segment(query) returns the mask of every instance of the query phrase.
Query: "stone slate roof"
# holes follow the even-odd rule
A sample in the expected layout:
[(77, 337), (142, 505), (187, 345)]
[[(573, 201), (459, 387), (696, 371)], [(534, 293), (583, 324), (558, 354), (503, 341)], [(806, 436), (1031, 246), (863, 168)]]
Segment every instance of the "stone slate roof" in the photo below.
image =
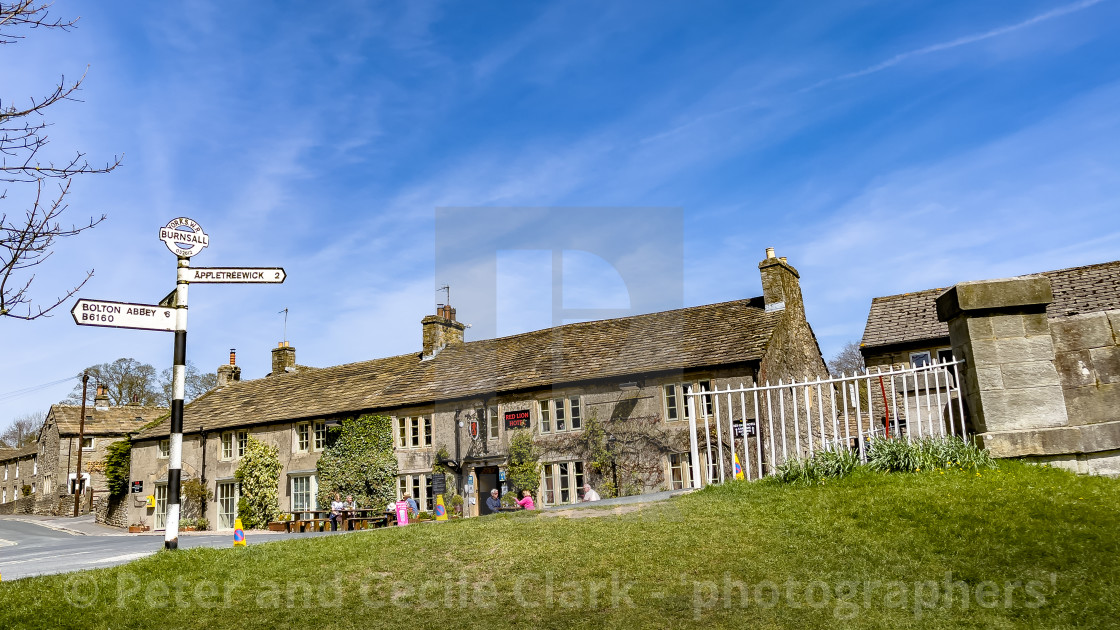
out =
[[(169, 412), (168, 408), (156, 407), (132, 406), (125, 405), (102, 409), (86, 406), (87, 420), (84, 427), (84, 436), (101, 436), (120, 435), (137, 431), (150, 422)], [(78, 436), (81, 405), (52, 405), (47, 419), (57, 424), (60, 436)]]
[[(571, 324), (522, 334), (449, 346), (430, 359), (422, 362), (418, 353), (233, 383), (203, 395), (185, 407), (184, 433), (273, 422), (400, 407), (497, 393), (544, 388), (561, 384), (673, 370), (732, 364), (761, 359), (771, 336), (782, 317), (782, 311), (765, 312), (762, 297), (629, 317)], [(169, 435), (168, 418), (139, 433), (138, 440)]]
[[(918, 292), (873, 298), (860, 347), (876, 347), (923, 341), (948, 340), (948, 325), (937, 320), (935, 299), (948, 288), (938, 288)], [(1048, 317), (1053, 318), (1120, 308), (1120, 260), (1035, 274), (1050, 278), (1054, 300), (1047, 308)]]
[(0, 462), (11, 461), (36, 454), (38, 450), (38, 443), (37, 441), (18, 449), (0, 449)]

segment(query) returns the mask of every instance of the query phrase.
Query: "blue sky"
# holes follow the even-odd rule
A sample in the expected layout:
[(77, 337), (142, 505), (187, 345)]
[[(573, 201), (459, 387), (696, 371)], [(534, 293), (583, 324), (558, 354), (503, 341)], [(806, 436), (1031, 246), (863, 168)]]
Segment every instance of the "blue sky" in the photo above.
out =
[[(76, 180), (68, 212), (74, 221), (104, 211), (110, 219), (94, 231), (64, 243), (36, 279), (38, 295), (50, 298), (85, 269), (97, 269), (82, 297), (154, 303), (174, 286), (174, 258), (157, 239), (157, 228), (178, 215), (196, 219), (212, 238), (195, 266), (284, 266), (290, 279), (282, 286), (192, 286), (188, 357), (201, 368), (214, 369), (236, 347), (245, 379), (264, 376), (289, 308), (287, 333), (301, 364), (324, 366), (419, 350), (421, 320), (440, 299), (434, 289), (453, 275), (452, 298), (471, 340), (550, 324), (552, 255), (540, 248), (539, 208), (561, 225), (567, 208), (600, 208), (602, 217), (632, 217), (635, 208), (665, 220), (614, 241), (626, 259), (649, 262), (647, 276), (621, 282), (605, 262), (575, 251), (564, 257), (565, 295), (584, 307), (651, 309), (737, 299), (761, 294), (756, 264), (770, 245), (800, 270), (809, 317), (827, 356), (860, 336), (872, 296), (1111, 260), (1120, 253), (1120, 13), (1119, 1), (744, 3), (554, 2), (399, 3), (333, 2), (314, 8), (295, 3), (86, 3), (58, 0), (54, 12), (82, 18), (71, 33), (39, 32), (0, 50), (0, 95), (7, 103), (45, 92), (58, 76), (76, 77), (89, 65), (81, 103), (65, 103), (50, 114), (52, 149), (62, 155), (78, 147), (97, 160), (124, 153), (124, 164), (111, 175)], [(71, 376), (85, 366), (127, 356), (164, 368), (171, 363), (171, 337), (163, 333), (81, 328), (64, 312), (39, 322), (0, 321), (0, 424), (65, 397), (69, 383), (12, 397), (11, 393)], [(471, 274), (437, 270), (437, 230), (479, 233), (510, 247), (498, 257), (498, 304), (472, 302)], [(524, 221), (483, 220), (437, 225), (436, 208), (505, 208)], [(601, 226), (576, 212), (566, 229), (595, 235)], [(664, 284), (662, 300), (636, 300), (632, 280), (648, 291)]]

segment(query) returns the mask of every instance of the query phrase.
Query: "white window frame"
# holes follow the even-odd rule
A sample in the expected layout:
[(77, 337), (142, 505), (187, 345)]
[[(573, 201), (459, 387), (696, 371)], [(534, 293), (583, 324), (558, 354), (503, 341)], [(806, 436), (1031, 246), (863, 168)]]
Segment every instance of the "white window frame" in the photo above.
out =
[[(226, 530), (233, 529), (237, 516), (237, 508), (240, 497), (239, 488), (239, 484), (235, 481), (217, 482), (215, 497), (217, 505), (217, 519), (216, 524), (218, 530)], [(230, 496), (223, 491), (232, 490), (232, 496)], [(227, 506), (232, 506), (232, 511), (225, 510)]]
[[(92, 437), (82, 437), (82, 443), (81, 447), (83, 451), (94, 451), (95, 439)], [(87, 441), (89, 442), (89, 446), (86, 446), (85, 443)]]
[[(691, 407), (685, 395), (685, 388), (688, 387), (691, 392), (701, 391), (712, 392), (712, 379), (699, 379), (693, 382), (668, 383), (662, 386), (662, 405), (663, 417), (666, 422), (675, 423), (689, 420), (691, 412)], [(705, 410), (710, 418), (713, 414), (713, 395), (706, 395), (701, 397), (703, 408), (697, 409), (699, 415), (704, 418)], [(670, 410), (676, 414), (676, 418), (670, 418)], [(673, 397), (673, 405), (669, 404), (669, 396)]]
[(432, 448), (433, 442), (433, 420), (431, 415), (423, 415), (421, 416), (402, 416), (394, 418), (394, 424), (395, 442), (397, 450), (411, 450)]
[(311, 451), (311, 423), (306, 421), (296, 423), (294, 429), (295, 431), (293, 443), (294, 452), (301, 453), (306, 453)]
[(19, 479), (19, 469), (20, 471), (19, 461), (17, 460), (15, 464), (15, 468), (14, 479), (17, 480)]
[(487, 439), (490, 441), (498, 440), (500, 436), (500, 418), (499, 407), (496, 405), (490, 405), (487, 410)]
[(168, 484), (165, 482), (155, 484), (153, 491), (154, 502), (155, 506), (153, 529), (158, 530), (166, 528), (165, 520), (166, 516), (168, 496)]
[[(584, 415), (582, 411), (582, 396), (576, 395), (539, 400), (537, 406), (539, 433), (543, 435), (575, 432), (583, 430), (582, 421)], [(562, 423), (563, 428), (559, 428)]]
[[(576, 460), (544, 462), (541, 468), (541, 481), (539, 495), (539, 499), (542, 506), (546, 506), (579, 503), (579, 491), (585, 483), (588, 468), (585, 462)], [(565, 501), (562, 494), (566, 489), (569, 498)]]
[(410, 494), (417, 504), (419, 511), (430, 512), (435, 508), (435, 497), (432, 493), (432, 479), (431, 474), (425, 473), (398, 474), (397, 493), (397, 500), (403, 500), (404, 493)]
[(237, 445), (236, 448), (236, 457), (240, 458), (246, 454), (248, 446), (248, 440), (249, 432), (246, 430), (241, 430), (236, 432)]
[[(684, 489), (692, 487), (691, 483), (694, 472), (690, 453), (672, 453), (667, 458), (669, 489)], [(674, 476), (674, 470), (680, 470), (680, 486)]]
[(220, 461), (230, 461), (234, 459), (234, 442), (236, 435), (234, 431), (226, 431), (221, 434), (220, 439)]
[[(936, 353), (938, 363), (949, 362), (954, 360), (952, 348), (940, 348), (935, 351)], [(943, 359), (942, 357), (943, 353), (947, 353), (947, 357)]]
[(35, 476), (38, 474), (37, 469), (37, 456), (36, 456), (32, 458), (33, 470), (32, 475)]
[[(313, 474), (303, 474), (289, 476), (289, 487), (291, 511), (313, 511), (318, 509), (317, 502), (317, 475)], [(297, 498), (296, 481), (308, 479), (308, 502), (307, 506), (297, 506)]]
[(168, 459), (170, 455), (170, 438), (164, 439), (158, 441), (157, 446), (157, 459)]
[[(911, 368), (932, 365), (932, 352), (928, 351), (913, 352), (909, 353), (909, 358)], [(922, 357), (924, 357), (924, 362), (920, 362)], [(914, 361), (918, 357), (919, 362)]]
[(316, 421), (313, 423), (312, 438), (312, 447), (314, 451), (319, 452), (325, 449), (326, 443), (326, 425), (325, 421)]

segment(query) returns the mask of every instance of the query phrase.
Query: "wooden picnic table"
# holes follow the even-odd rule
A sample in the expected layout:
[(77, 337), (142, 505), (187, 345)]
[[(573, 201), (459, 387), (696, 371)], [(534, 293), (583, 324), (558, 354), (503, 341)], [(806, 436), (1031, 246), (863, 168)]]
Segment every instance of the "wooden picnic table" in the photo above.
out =
[[(342, 510), (339, 522), (343, 530), (360, 529), (385, 525), (387, 520), (382, 511), (374, 508), (355, 508)], [(299, 532), (310, 531), (325, 531), (329, 526), (331, 510), (292, 510), (292, 529)]]

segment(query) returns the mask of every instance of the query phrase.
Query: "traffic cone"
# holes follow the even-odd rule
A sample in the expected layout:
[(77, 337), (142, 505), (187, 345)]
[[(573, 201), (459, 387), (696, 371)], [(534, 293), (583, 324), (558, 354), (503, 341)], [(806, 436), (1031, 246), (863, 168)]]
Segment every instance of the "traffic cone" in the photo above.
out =
[(737, 456), (738, 455), (733, 453), (734, 479), (739, 480), (743, 480), (744, 476), (741, 464)]
[(247, 546), (243, 529), (243, 526), (240, 518), (236, 518), (235, 523), (234, 539), (233, 546), (235, 547), (240, 546), (244, 547)]
[(448, 521), (445, 504), (443, 499), (443, 495), (437, 495), (435, 510), (435, 521)]

